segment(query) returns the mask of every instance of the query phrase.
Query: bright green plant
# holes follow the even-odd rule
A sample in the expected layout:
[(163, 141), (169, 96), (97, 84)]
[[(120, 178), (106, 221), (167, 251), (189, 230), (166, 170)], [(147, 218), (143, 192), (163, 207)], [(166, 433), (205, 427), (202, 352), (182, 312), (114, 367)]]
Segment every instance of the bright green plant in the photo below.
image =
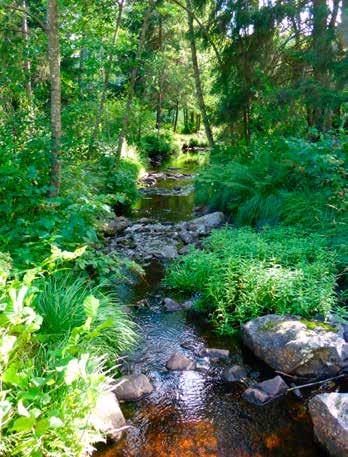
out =
[(99, 337), (108, 327), (105, 322), (96, 324), (100, 301), (92, 295), (86, 295), (82, 304), (86, 318), (76, 327), (57, 345), (47, 345), (39, 334), (43, 320), (41, 316), (35, 312), (33, 306), (38, 290), (32, 283), (37, 277), (54, 268), (57, 261), (73, 260), (81, 252), (69, 253), (55, 249), (50, 257), (40, 266), (28, 271), (22, 280), (16, 279), (9, 281), (7, 264), (1, 266), (0, 327), (0, 454), (6, 457), (20, 456), (41, 457), (63, 455), (69, 457), (77, 457), (91, 454), (95, 442), (104, 441), (104, 436), (96, 427), (91, 413), (95, 407), (98, 397), (110, 387), (111, 380), (104, 373), (104, 360), (91, 355), (85, 350), (92, 340)]
[(212, 155), (211, 163), (202, 172), (197, 180), (197, 199), (199, 204), (207, 204), (213, 209), (220, 209), (231, 214), (238, 224), (268, 224), (283, 221), (290, 223), (301, 223), (310, 227), (318, 227), (322, 218), (328, 223), (341, 218), (344, 212), (344, 198), (347, 174), (346, 152), (345, 154), (346, 143), (329, 138), (319, 143), (310, 143), (302, 140), (275, 138), (258, 140), (248, 148), (217, 148)]
[(81, 278), (74, 279), (73, 275), (62, 272), (51, 276), (35, 285), (41, 290), (37, 295), (33, 305), (38, 314), (42, 316), (43, 320), (39, 333), (45, 337), (44, 342), (56, 344), (69, 337), (74, 329), (83, 325), (86, 319), (84, 303), (87, 297), (91, 295), (98, 298), (99, 302), (98, 310), (92, 327), (92, 331), (101, 326), (105, 327), (102, 333), (92, 339), (86, 348), (91, 353), (99, 355), (108, 355), (111, 364), (115, 367), (115, 361), (118, 355), (131, 347), (135, 340), (134, 324), (128, 316), (123, 312), (119, 302), (114, 294), (102, 290), (101, 286), (94, 286)]
[(206, 242), (203, 250), (192, 249), (190, 253), (175, 262), (169, 269), (166, 279), (166, 284), (187, 293), (199, 293), (198, 307), (207, 312), (218, 329), (222, 332), (230, 332), (239, 323), (267, 313), (294, 314), (309, 317), (319, 314), (326, 316), (335, 303), (335, 255), (326, 248), (325, 240), (318, 235), (310, 235), (293, 228), (280, 227), (257, 233), (250, 229), (227, 229), (215, 231)]

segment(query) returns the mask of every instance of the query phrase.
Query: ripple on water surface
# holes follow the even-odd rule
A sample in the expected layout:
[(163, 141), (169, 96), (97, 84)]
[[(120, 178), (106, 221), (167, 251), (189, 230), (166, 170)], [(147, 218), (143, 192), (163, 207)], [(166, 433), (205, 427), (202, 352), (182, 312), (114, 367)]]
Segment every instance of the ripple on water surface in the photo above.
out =
[[(128, 421), (131, 426), (123, 440), (113, 447), (102, 453), (103, 457), (192, 457), (317, 457), (321, 455), (314, 442), (311, 428), (303, 405), (289, 398), (261, 407), (250, 405), (241, 399), (241, 394), (245, 388), (241, 385), (229, 386), (220, 381), (221, 367), (210, 365), (209, 361), (196, 358), (195, 353), (203, 343), (208, 346), (222, 346), (222, 342), (215, 335), (212, 341), (207, 331), (196, 323), (188, 322), (184, 313), (159, 313), (143, 312), (139, 317), (143, 337), (137, 349), (130, 356), (131, 370), (146, 372), (156, 388), (151, 395), (135, 405), (127, 405), (125, 410)], [(199, 362), (199, 369), (194, 371), (168, 372), (164, 365), (172, 353), (179, 350)], [(239, 347), (232, 339), (229, 344), (234, 363), (240, 363), (243, 356)], [(184, 349), (179, 345), (184, 342), (190, 350)]]

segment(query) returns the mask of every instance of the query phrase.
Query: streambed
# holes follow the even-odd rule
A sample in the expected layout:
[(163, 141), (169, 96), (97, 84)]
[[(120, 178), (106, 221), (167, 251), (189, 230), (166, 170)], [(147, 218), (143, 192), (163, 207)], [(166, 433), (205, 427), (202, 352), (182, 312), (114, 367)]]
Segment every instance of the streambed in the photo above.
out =
[[(242, 347), (238, 338), (222, 338), (213, 333), (205, 321), (185, 311), (166, 313), (161, 310), (160, 301), (166, 295), (161, 285), (163, 266), (159, 261), (151, 260), (146, 267), (146, 279), (125, 293), (130, 304), (145, 299), (151, 304), (151, 310), (139, 310), (135, 316), (141, 337), (137, 346), (123, 363), (123, 373), (144, 373), (149, 377), (155, 388), (152, 394), (137, 403), (122, 404), (122, 408), (130, 427), (120, 442), (101, 451), (97, 455), (101, 457), (252, 457), (314, 457), (325, 455), (315, 442), (310, 421), (303, 402), (290, 395), (285, 398), (262, 407), (251, 405), (240, 397), (246, 385), (224, 383), (220, 378), (225, 363), (195, 357), (202, 347), (229, 348), (231, 355), (228, 365), (241, 364), (249, 367), (253, 377), (259, 381), (272, 377), (272, 372)], [(153, 189), (144, 191), (131, 216), (136, 220), (149, 217), (161, 223), (186, 221), (194, 218), (194, 200), (192, 177), (184, 177), (180, 179), (159, 179)], [(170, 372), (165, 369), (166, 360), (177, 350), (197, 360), (198, 366), (194, 371)], [(196, 171), (192, 166), (175, 171), (183, 173)]]

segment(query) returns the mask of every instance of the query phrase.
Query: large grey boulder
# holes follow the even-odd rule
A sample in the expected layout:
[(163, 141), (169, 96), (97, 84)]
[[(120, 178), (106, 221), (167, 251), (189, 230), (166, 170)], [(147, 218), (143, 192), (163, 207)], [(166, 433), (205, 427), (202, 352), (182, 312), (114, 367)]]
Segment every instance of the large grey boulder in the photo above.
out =
[(146, 395), (151, 394), (154, 388), (151, 383), (147, 377), (143, 374), (139, 374), (137, 375), (131, 375), (125, 376), (119, 379), (117, 387), (115, 388), (115, 392), (118, 400), (123, 401), (135, 401), (139, 400)]
[(130, 221), (126, 218), (122, 216), (118, 217), (117, 217), (113, 220), (103, 225), (102, 229), (105, 235), (108, 236), (113, 236), (122, 232), (130, 225)]
[(337, 457), (348, 457), (348, 393), (326, 393), (315, 396), (309, 401), (309, 410), (312, 418), (315, 434), (320, 443), (327, 449), (332, 456)]
[(342, 337), (332, 329), (318, 322), (310, 322), (293, 317), (274, 315), (267, 315), (250, 321), (242, 327), (243, 342), (261, 359), (274, 369), (285, 373), (308, 377), (326, 377), (336, 374), (348, 365), (348, 345)]
[(195, 228), (201, 233), (204, 234), (209, 233), (212, 229), (220, 227), (225, 221), (225, 217), (223, 213), (221, 212), (214, 212), (194, 219), (194, 220), (190, 221), (190, 227)]
[(191, 370), (195, 368), (196, 366), (195, 362), (188, 358), (183, 354), (179, 352), (175, 352), (170, 358), (167, 362), (165, 367), (169, 370), (176, 370), (180, 371)]
[(120, 439), (122, 434), (122, 428), (125, 426), (126, 422), (115, 394), (111, 392), (104, 392), (98, 397), (95, 409), (92, 413), (92, 422), (95, 428), (99, 429), (99, 430), (110, 438), (116, 441)]
[(249, 402), (258, 405), (262, 405), (268, 402), (281, 396), (287, 392), (288, 386), (280, 376), (277, 376), (273, 378), (254, 385), (254, 386), (249, 388), (243, 393), (242, 397)]

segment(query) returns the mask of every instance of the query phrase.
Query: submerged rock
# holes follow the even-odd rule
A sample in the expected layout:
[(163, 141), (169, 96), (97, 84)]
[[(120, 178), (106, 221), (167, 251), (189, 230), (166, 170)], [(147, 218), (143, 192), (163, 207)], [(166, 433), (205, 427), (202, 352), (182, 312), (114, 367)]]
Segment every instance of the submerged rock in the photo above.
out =
[(332, 456), (337, 457), (346, 457), (348, 454), (348, 393), (326, 393), (317, 395), (310, 400), (309, 405), (309, 411), (312, 418), (315, 434), (320, 443), (327, 449)]
[(195, 368), (196, 367), (196, 363), (190, 359), (188, 358), (183, 354), (179, 352), (175, 352), (170, 358), (167, 362), (165, 367), (169, 370), (181, 370), (179, 371), (191, 370)]
[(110, 392), (104, 392), (98, 397), (95, 409), (92, 414), (92, 422), (95, 427), (100, 430), (110, 438), (117, 441), (121, 438), (122, 432), (121, 428), (125, 426), (126, 422), (120, 407), (117, 399), (114, 393)]
[(163, 303), (164, 307), (167, 312), (173, 312), (177, 311), (182, 310), (182, 305), (170, 298), (165, 298), (163, 301)]
[(222, 374), (222, 379), (227, 382), (239, 382), (246, 378), (248, 373), (247, 374), (247, 370), (243, 367), (238, 365), (234, 365), (234, 366), (225, 368)]
[(192, 309), (193, 305), (193, 300), (189, 300), (182, 303), (179, 303), (174, 300), (170, 298), (166, 298), (163, 300), (163, 304), (165, 311), (169, 312), (173, 312)]
[(336, 374), (348, 365), (348, 345), (343, 338), (330, 328), (319, 322), (308, 322), (298, 318), (275, 315), (267, 315), (250, 321), (242, 327), (243, 342), (261, 359), (276, 370), (291, 374), (308, 377), (326, 377)]
[(154, 389), (151, 383), (147, 377), (143, 374), (138, 374), (136, 375), (128, 375), (123, 377), (118, 380), (119, 382), (115, 390), (116, 395), (119, 401), (135, 401), (139, 400), (144, 396), (150, 394)]
[(230, 351), (225, 349), (209, 348), (205, 348), (199, 353), (200, 357), (208, 357), (214, 359), (227, 359), (230, 355)]
[(253, 386), (249, 388), (243, 393), (242, 397), (249, 402), (258, 405), (262, 405), (282, 395), (287, 392), (288, 386), (280, 376), (273, 377), (275, 378), (264, 381)]

